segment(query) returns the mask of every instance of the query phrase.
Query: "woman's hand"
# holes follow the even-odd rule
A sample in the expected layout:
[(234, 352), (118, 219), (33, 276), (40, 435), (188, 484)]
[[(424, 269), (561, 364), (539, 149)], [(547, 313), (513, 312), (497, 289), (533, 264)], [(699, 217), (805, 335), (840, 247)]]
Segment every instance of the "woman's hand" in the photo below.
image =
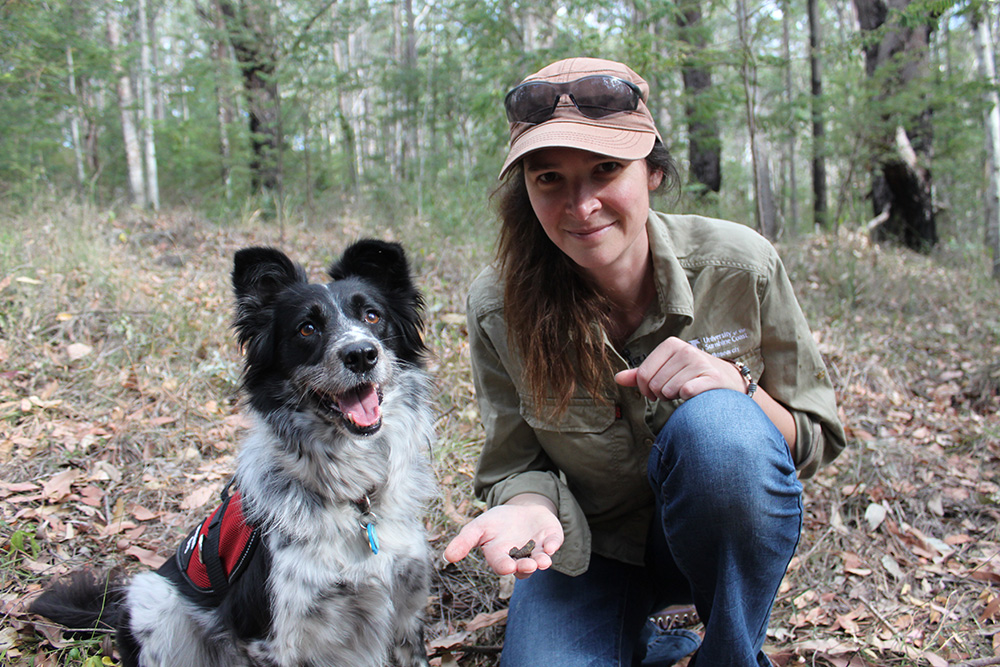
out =
[[(489, 566), (499, 575), (513, 574), (518, 578), (526, 578), (536, 571), (549, 568), (552, 564), (551, 557), (563, 543), (564, 535), (555, 507), (548, 498), (535, 494), (523, 494), (510, 499), (506, 504), (493, 507), (466, 524), (445, 549), (444, 558), (453, 563), (465, 558), (473, 548), (480, 547)], [(510, 556), (510, 551), (523, 548), (530, 541), (534, 541), (535, 545), (529, 556), (516, 559)]]
[[(745, 394), (747, 387), (747, 381), (732, 362), (717, 358), (676, 337), (671, 337), (660, 343), (638, 368), (621, 371), (615, 375), (615, 382), (626, 387), (637, 387), (641, 394), (651, 400), (662, 399), (673, 400), (679, 398), (685, 400), (712, 389), (729, 388)], [(796, 455), (797, 433), (795, 421), (789, 410), (769, 395), (762, 387), (758, 387), (752, 397), (783, 435), (794, 459)]]
[(671, 400), (680, 398), (686, 400), (711, 389), (727, 388), (742, 392), (746, 391), (746, 381), (732, 363), (715, 357), (676, 337), (670, 337), (659, 344), (637, 368), (619, 372), (615, 377), (616, 383), (628, 387), (637, 387), (641, 394), (651, 400), (662, 399)]

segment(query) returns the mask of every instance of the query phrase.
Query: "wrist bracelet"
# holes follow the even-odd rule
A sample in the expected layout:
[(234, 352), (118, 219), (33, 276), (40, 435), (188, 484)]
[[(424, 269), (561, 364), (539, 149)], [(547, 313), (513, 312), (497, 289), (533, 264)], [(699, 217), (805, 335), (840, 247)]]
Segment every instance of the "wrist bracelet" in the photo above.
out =
[(746, 395), (752, 398), (757, 389), (758, 385), (752, 378), (751, 372), (748, 366), (742, 362), (737, 360), (727, 360), (734, 365), (741, 375), (747, 382)]

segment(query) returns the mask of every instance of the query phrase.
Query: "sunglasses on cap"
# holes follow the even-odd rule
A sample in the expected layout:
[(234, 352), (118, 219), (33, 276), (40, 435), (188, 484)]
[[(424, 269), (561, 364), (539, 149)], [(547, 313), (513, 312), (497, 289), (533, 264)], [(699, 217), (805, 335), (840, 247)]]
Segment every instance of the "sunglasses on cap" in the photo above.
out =
[(512, 122), (539, 124), (552, 118), (559, 101), (566, 94), (582, 115), (592, 119), (600, 119), (616, 113), (637, 110), (642, 95), (639, 87), (629, 81), (609, 75), (592, 75), (564, 83), (554, 83), (542, 81), (530, 81), (520, 84), (507, 93), (504, 103), (508, 120)]

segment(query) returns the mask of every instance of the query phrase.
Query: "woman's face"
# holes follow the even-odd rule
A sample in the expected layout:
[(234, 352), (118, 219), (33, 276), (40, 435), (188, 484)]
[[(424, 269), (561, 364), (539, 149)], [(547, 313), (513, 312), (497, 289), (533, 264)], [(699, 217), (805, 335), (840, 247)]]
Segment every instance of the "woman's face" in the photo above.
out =
[(600, 284), (603, 279), (634, 271), (640, 276), (647, 265), (649, 248), (645, 227), (649, 206), (649, 193), (659, 185), (663, 175), (658, 171), (650, 173), (645, 160), (625, 161), (573, 148), (548, 148), (531, 153), (524, 158), (524, 176), (531, 204), (546, 234), (564, 253)]

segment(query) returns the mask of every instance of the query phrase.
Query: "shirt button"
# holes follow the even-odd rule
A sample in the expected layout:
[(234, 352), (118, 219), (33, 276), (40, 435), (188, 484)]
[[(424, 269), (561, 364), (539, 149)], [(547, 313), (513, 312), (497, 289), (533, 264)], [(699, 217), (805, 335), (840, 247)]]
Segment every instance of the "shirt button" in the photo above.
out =
[(647, 446), (652, 446), (653, 442), (653, 439), (651, 438), (645, 438), (644, 440), (644, 444)]

